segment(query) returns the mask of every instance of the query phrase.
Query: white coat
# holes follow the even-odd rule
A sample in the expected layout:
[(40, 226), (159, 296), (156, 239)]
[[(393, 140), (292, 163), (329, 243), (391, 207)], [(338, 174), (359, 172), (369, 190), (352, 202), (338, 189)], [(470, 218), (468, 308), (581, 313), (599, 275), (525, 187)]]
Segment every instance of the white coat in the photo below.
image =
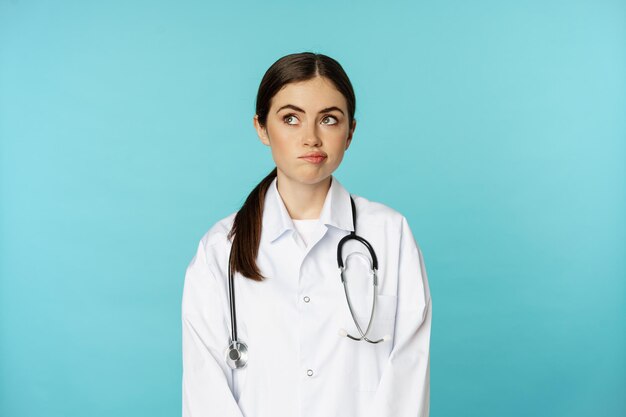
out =
[[(354, 335), (358, 334), (349, 311), (337, 264), (337, 243), (353, 229), (350, 195), (333, 175), (330, 187), (320, 214), (321, 231), (307, 248), (294, 230), (294, 225), (278, 192), (275, 178), (265, 196), (262, 231), (257, 263), (266, 280), (259, 282), (234, 274), (238, 336), (250, 349), (246, 368), (233, 370), (225, 363), (225, 353), (230, 337), (230, 317), (228, 299), (228, 263), (230, 244), (226, 237), (236, 212), (219, 221), (202, 237), (195, 255), (186, 271), (182, 302), (183, 377), (183, 417), (423, 417), (429, 415), (429, 352), (432, 306), (426, 271), (422, 255), (405, 217), (388, 206), (354, 195), (357, 215), (357, 234), (370, 242), (378, 258), (379, 294), (370, 339), (377, 339), (389, 334), (390, 340), (376, 344), (352, 340), (339, 334), (341, 328)], [(350, 277), (350, 296), (363, 328), (367, 325), (371, 306), (372, 282), (366, 268), (361, 267), (362, 272)], [(352, 252), (369, 253), (363, 245), (351, 239), (344, 247), (344, 258)], [(353, 262), (347, 270), (359, 271), (359, 266)]]

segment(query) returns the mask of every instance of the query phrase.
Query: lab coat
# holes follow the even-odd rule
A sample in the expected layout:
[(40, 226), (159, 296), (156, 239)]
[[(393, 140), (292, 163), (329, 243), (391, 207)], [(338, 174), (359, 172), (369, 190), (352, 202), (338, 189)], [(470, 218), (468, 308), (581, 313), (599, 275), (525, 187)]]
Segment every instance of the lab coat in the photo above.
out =
[[(353, 194), (357, 215), (357, 234), (368, 240), (377, 254), (379, 287), (375, 315), (369, 337), (374, 340), (387, 335), (390, 340), (376, 344), (352, 340), (339, 334), (341, 329), (358, 336), (346, 299), (337, 263), (337, 243), (353, 229), (350, 194), (333, 175), (320, 216), (320, 231), (307, 248), (299, 237), (277, 189), (275, 177), (265, 196), (262, 231), (257, 263), (266, 280), (259, 282), (234, 274), (238, 336), (250, 349), (246, 368), (233, 370), (225, 363), (225, 353), (230, 337), (230, 319), (228, 295), (228, 262), (230, 246), (227, 236), (236, 212), (220, 220), (203, 236), (186, 271), (182, 301), (182, 338), (183, 348), (182, 413), (184, 417), (421, 417), (429, 415), (429, 352), (432, 306), (426, 271), (421, 251), (404, 216), (388, 206)], [(365, 330), (371, 306), (372, 282), (365, 260), (370, 254), (362, 244), (352, 240), (344, 245), (343, 258), (351, 253), (346, 276), (357, 319)]]

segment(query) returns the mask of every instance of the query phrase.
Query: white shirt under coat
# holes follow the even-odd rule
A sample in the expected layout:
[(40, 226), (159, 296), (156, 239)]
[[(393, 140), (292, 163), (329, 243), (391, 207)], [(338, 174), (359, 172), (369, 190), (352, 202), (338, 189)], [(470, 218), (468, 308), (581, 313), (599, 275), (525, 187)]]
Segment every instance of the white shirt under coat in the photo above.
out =
[[(228, 300), (228, 263), (230, 244), (227, 237), (236, 213), (231, 214), (218, 222), (203, 236), (186, 272), (182, 302), (183, 370), (183, 417), (423, 417), (429, 415), (429, 353), (432, 306), (424, 260), (405, 217), (388, 206), (353, 195), (357, 213), (357, 234), (370, 242), (377, 254), (379, 286), (375, 318), (369, 337), (375, 339), (388, 335), (390, 340), (376, 344), (354, 341), (338, 334), (342, 328), (354, 335), (358, 335), (347, 305), (337, 263), (337, 243), (353, 230), (350, 195), (333, 175), (331, 185), (320, 214), (319, 227), (308, 235), (308, 247), (296, 232), (274, 180), (266, 193), (260, 246), (257, 263), (266, 280), (259, 282), (234, 274), (238, 336), (249, 348), (248, 365), (242, 369), (233, 370), (225, 363), (225, 352), (230, 339), (230, 318)], [(347, 268), (350, 296), (362, 325), (366, 327), (371, 306), (372, 281), (362, 257), (351, 256)], [(344, 245), (344, 257), (355, 251), (369, 256), (367, 248), (352, 239)]]

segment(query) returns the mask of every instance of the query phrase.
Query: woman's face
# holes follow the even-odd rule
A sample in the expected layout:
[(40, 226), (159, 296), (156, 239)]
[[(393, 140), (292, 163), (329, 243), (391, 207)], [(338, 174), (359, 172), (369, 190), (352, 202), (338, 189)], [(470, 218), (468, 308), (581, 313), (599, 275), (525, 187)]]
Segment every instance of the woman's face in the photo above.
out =
[[(356, 123), (348, 126), (348, 112), (346, 99), (334, 86), (331, 81), (323, 77), (316, 77), (309, 80), (285, 85), (272, 99), (265, 127), (260, 126), (257, 115), (254, 116), (254, 124), (260, 139), (264, 144), (271, 147), (272, 155), (277, 167), (279, 178), (287, 178), (287, 181), (310, 185), (320, 183), (331, 175), (337, 168), (350, 144)], [(323, 157), (305, 159), (304, 156), (314, 153), (323, 155)]]

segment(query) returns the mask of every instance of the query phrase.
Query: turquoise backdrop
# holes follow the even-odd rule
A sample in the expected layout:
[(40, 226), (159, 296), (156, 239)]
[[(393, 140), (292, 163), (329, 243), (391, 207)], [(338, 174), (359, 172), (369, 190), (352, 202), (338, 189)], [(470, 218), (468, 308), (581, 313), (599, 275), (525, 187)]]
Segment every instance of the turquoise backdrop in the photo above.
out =
[(357, 96), (355, 139), (336, 175), (350, 191), (402, 211), (424, 253), (433, 299), (431, 359), (431, 417), (626, 416), (626, 3), (622, 1), (487, 1), (321, 2), (55, 1), (0, 0), (0, 416), (12, 417), (177, 416), (181, 409), (181, 346), (180, 305), (184, 273), (202, 235), (216, 221), (238, 209), (253, 186), (274, 166), (269, 149), (260, 143), (252, 126), (256, 90), (265, 70), (278, 58), (292, 52), (315, 51), (335, 57), (351, 76)]

